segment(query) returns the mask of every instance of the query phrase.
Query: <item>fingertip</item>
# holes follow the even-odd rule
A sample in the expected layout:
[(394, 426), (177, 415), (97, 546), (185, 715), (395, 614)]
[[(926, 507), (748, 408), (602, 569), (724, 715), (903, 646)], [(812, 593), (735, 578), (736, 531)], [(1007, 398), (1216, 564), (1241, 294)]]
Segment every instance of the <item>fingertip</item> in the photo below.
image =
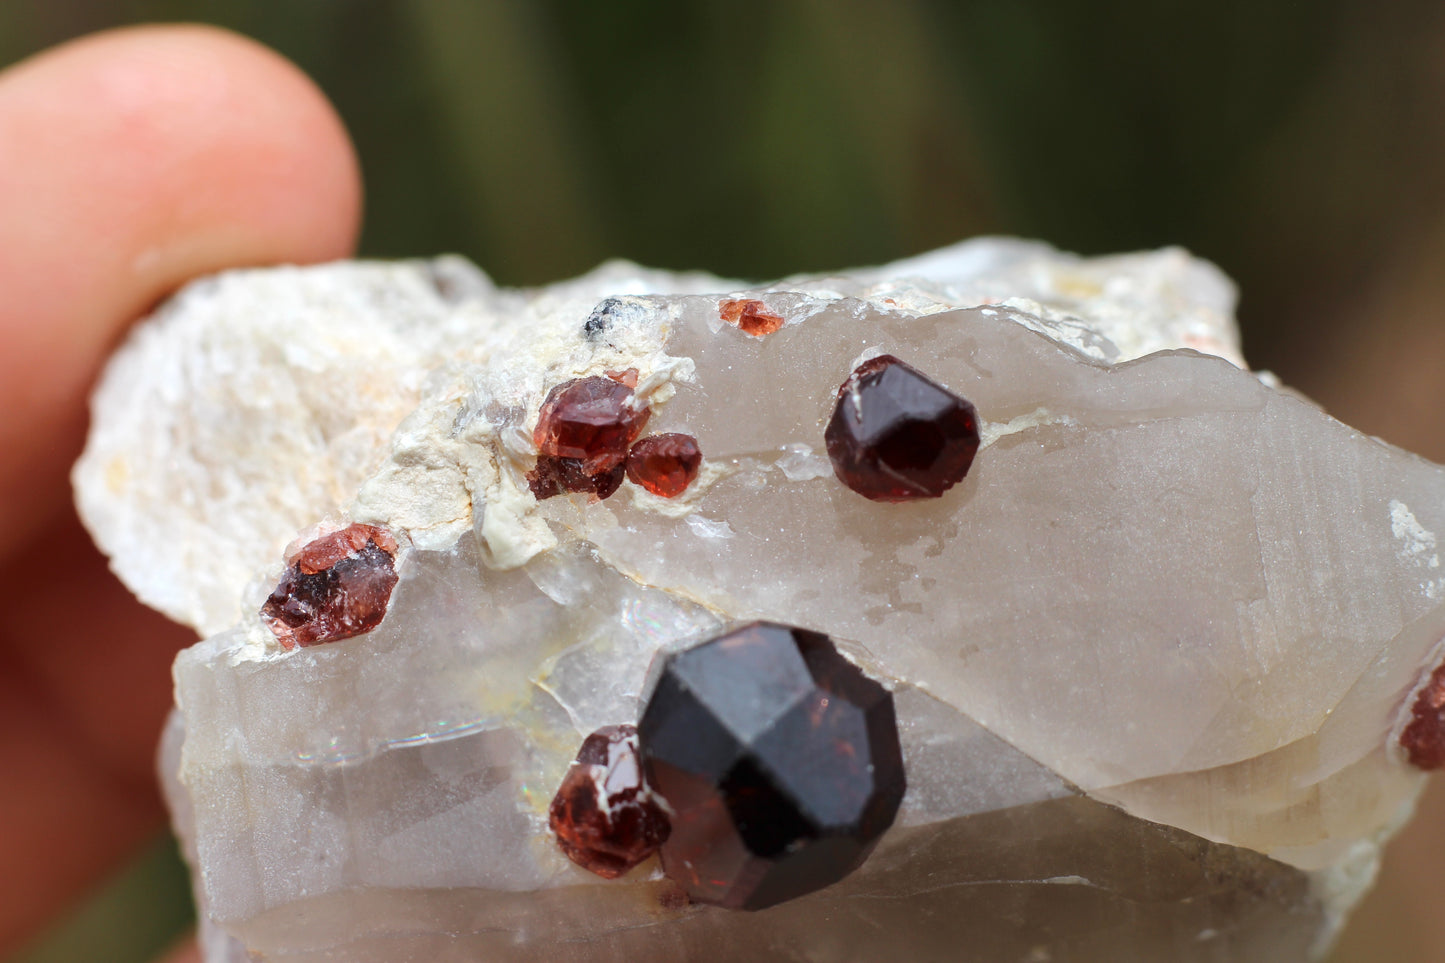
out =
[(155, 300), (193, 276), (235, 266), (329, 260), (350, 253), (360, 226), (361, 186), (358, 164), (343, 125), (324, 95), (296, 66), (258, 43), (217, 28), (184, 25), (132, 27), (86, 37), (38, 55), (0, 74), (0, 282), (0, 407), (24, 416), (0, 421), (0, 445), (13, 455), (0, 466), (0, 528), (14, 545), (29, 521), (45, 515), (38, 505), (64, 492), (63, 473), (78, 448), (84, 394), (121, 328)]

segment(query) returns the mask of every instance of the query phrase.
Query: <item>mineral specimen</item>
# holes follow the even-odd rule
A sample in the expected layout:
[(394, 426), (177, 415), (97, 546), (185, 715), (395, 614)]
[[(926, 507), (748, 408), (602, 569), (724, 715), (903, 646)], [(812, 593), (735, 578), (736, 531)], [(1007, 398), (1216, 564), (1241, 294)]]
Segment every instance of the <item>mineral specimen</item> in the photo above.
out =
[[(761, 286), (615, 264), (541, 291), (504, 291), (459, 259), (234, 272), (194, 283), (133, 332), (98, 387), (91, 440), (74, 476), (83, 517), (137, 595), (207, 636), (175, 662), (177, 711), (162, 750), (162, 775), (194, 877), (209, 963), (464, 960), (848, 960), (1301, 961), (1324, 953), (1422, 784), (1414, 719), (1445, 650), (1445, 587), (1436, 534), (1445, 529), (1445, 470), (1355, 432), (1242, 364), (1232, 326), (1233, 289), (1216, 270), (1176, 250), (1084, 261), (1035, 244), (986, 238), (882, 268)], [(564, 856), (550, 827), (550, 803), (586, 735), (639, 718), (653, 658), (755, 619), (808, 627), (892, 693), (907, 787), (894, 823), (859, 867), (834, 884), (752, 913), (693, 902), (651, 862), (608, 881)], [(825, 433), (851, 371), (886, 353), (977, 406), (977, 466), (942, 496), (892, 504), (861, 497), (837, 476)], [(397, 538), (396, 585), (378, 625), (342, 644), (287, 649), (258, 612), (286, 573), (284, 546), (321, 522), (382, 527)], [(646, 411), (650, 431), (689, 434), (708, 455), (689, 486), (668, 499), (619, 478)], [(609, 413), (603, 445), (562, 445), (572, 406), (553, 403), (582, 381)], [(759, 301), (781, 324), (761, 338), (729, 325), (721, 303)], [(591, 493), (539, 499), (530, 485), (544, 459), (576, 459), (548, 485)]]
[(880, 355), (855, 368), (839, 389), (836, 405), (824, 435), (836, 475), (846, 486), (872, 500), (889, 502), (938, 497), (965, 478), (979, 446), (977, 415), (971, 404), (891, 355)]
[(604, 878), (617, 878), (653, 855), (669, 834), (670, 822), (646, 780), (638, 749), (635, 727), (630, 725), (605, 726), (588, 736), (551, 803), (549, 823), (562, 851), (574, 862)]
[(892, 823), (904, 794), (905, 778), (892, 697), (839, 653), (826, 635), (776, 624), (756, 622), (730, 631), (686, 651), (666, 656), (638, 727), (648, 778), (671, 809), (672, 831), (662, 850), (664, 871), (696, 900), (735, 908), (762, 909), (834, 884), (858, 866)]

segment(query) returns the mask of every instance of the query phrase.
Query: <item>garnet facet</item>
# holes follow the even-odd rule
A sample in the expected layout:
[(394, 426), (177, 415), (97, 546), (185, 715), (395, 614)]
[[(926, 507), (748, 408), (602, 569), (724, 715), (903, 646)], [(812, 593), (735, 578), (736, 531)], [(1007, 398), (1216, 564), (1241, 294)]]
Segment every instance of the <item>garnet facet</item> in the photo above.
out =
[(592, 492), (605, 499), (621, 484), (626, 453), (647, 422), (651, 411), (638, 405), (631, 386), (608, 377), (594, 376), (569, 381), (553, 388), (542, 405), (533, 438), (539, 452), (537, 467), (527, 476), (533, 494), (540, 499), (567, 492)]
[(894, 819), (906, 787), (892, 696), (839, 653), (827, 635), (773, 623), (746, 624), (687, 650), (666, 655), (639, 724), (639, 738), (649, 780), (672, 812), (672, 833), (662, 848), (663, 870), (697, 900), (734, 908), (759, 909), (829, 886), (857, 868)]
[(367, 632), (382, 621), (398, 578), (394, 567), (397, 542), (387, 530), (364, 524), (354, 524), (314, 539), (287, 558), (288, 568), (260, 611), (280, 643), (288, 649), (338, 641)]
[(604, 878), (617, 878), (652, 855), (669, 834), (669, 819), (648, 788), (639, 756), (635, 726), (604, 726), (586, 738), (550, 806), (550, 825), (563, 852), (575, 863)]
[(726, 300), (719, 305), (720, 319), (739, 328), (746, 334), (760, 338), (775, 332), (783, 326), (784, 321), (781, 316), (769, 312), (763, 301), (751, 299)]
[(872, 500), (890, 502), (938, 497), (966, 476), (979, 446), (977, 415), (972, 404), (893, 356), (881, 355), (859, 365), (839, 389), (835, 410), (825, 430), (826, 447), (837, 477), (852, 490)]
[(640, 439), (630, 450), (626, 464), (627, 477), (651, 493), (666, 498), (676, 497), (689, 487), (696, 477), (702, 461), (702, 455), (695, 439), (690, 435), (679, 433), (664, 433)]

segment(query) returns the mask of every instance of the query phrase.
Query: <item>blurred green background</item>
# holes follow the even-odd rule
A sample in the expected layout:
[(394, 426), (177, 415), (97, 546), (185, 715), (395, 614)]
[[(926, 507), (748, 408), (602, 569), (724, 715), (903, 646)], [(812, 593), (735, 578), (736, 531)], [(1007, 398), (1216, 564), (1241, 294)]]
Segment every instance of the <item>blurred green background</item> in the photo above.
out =
[[(385, 257), (461, 251), (505, 284), (535, 284), (577, 273), (608, 257), (757, 278), (899, 258), (979, 232), (1035, 236), (1086, 254), (1178, 243), (1215, 261), (1240, 282), (1246, 354), (1360, 428), (1445, 460), (1445, 279), (1445, 5), (1435, 0), (1227, 0), (1190, 4), (1160, 0), (977, 0), (674, 0), (477, 0), (0, 0), (0, 67), (80, 33), (159, 19), (207, 21), (251, 35), (293, 59), (331, 96), (354, 136), (368, 183), (363, 255)], [(162, 846), (22, 960), (142, 960), (184, 922), (175, 854)], [(1339, 960), (1445, 960), (1387, 886), (1346, 939)], [(1439, 835), (1411, 837), (1410, 852), (1445, 854)]]

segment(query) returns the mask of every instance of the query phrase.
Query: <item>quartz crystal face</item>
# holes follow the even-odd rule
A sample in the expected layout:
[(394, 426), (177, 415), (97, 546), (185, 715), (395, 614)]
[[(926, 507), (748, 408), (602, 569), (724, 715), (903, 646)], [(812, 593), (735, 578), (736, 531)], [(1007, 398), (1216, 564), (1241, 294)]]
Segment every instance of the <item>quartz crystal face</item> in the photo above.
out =
[[(132, 331), (96, 390), (90, 440), (74, 475), (80, 512), (121, 578), (144, 600), (202, 634), (174, 665), (177, 707), (162, 749), (161, 776), (194, 881), (206, 963), (437, 963), (450, 960), (929, 961), (1069, 960), (1073, 963), (1299, 963), (1324, 956), (1442, 750), (1445, 470), (1360, 434), (1245, 368), (1233, 324), (1234, 288), (1216, 269), (1176, 249), (1085, 260), (1037, 244), (993, 237), (892, 265), (761, 285), (614, 263), (545, 289), (506, 291), (459, 258), (232, 272), (193, 283)], [(837, 744), (799, 753), (820, 731), (807, 713), (736, 712), (711, 673), (693, 690), (649, 688), (649, 666), (755, 621), (806, 627), (891, 694), (906, 788), (897, 794), (832, 790)], [(590, 733), (659, 717), (669, 690), (697, 726), (667, 752), (702, 769), (667, 805), (711, 808), (718, 846), (673, 825), (673, 852), (609, 879), (576, 865), (558, 840), (595, 863), (585, 805), (628, 768), (572, 765)], [(670, 468), (621, 484), (646, 431), (690, 437), (707, 456), (676, 495)], [(813, 669), (773, 679), (832, 720), (833, 695)], [(768, 907), (751, 913), (694, 900), (669, 867), (708, 867), (700, 898)], [(902, 473), (865, 430), (903, 424)], [(937, 427), (974, 421), (977, 463), (958, 481), (971, 434)], [(965, 440), (930, 464), (925, 437)], [(896, 417), (862, 417), (876, 386)], [(854, 819), (862, 835), (813, 832)], [(857, 424), (828, 427), (857, 400)], [(867, 836), (898, 811), (861, 863)]]
[(631, 725), (603, 726), (586, 739), (550, 806), (549, 824), (567, 858), (599, 876), (610, 879), (618, 877), (650, 857), (669, 834), (669, 818), (650, 790), (638, 752), (636, 729)]
[(894, 819), (906, 786), (891, 694), (844, 658), (825, 635), (771, 623), (753, 623), (664, 658), (656, 686), (640, 719), (639, 736), (649, 778), (671, 810), (673, 830), (662, 851), (664, 871), (696, 900), (733, 908), (762, 909), (836, 883), (859, 865)]

